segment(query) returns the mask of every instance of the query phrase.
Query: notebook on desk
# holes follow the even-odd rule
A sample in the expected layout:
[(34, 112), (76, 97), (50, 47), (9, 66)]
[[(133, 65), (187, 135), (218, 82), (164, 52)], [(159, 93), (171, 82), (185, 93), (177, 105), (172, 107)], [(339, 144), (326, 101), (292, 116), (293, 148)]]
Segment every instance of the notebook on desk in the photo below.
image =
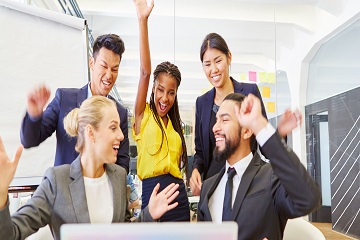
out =
[(168, 240), (166, 239), (177, 240), (193, 239), (200, 240), (216, 240), (220, 239), (237, 240), (238, 225), (234, 222), (225, 222), (221, 224), (217, 224), (212, 222), (199, 222), (195, 223), (183, 222), (176, 223), (172, 222), (167, 222), (165, 223), (126, 223), (104, 224), (66, 224), (62, 225), (60, 230), (61, 240), (96, 240), (100, 239), (105, 240), (119, 240), (117, 239), (126, 240)]

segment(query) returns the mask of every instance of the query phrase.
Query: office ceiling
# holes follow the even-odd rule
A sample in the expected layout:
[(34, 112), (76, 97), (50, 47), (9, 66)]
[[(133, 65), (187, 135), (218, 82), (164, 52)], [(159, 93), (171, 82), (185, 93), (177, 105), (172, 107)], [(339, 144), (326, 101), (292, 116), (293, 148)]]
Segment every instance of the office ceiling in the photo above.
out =
[[(249, 71), (278, 73), (278, 80), (276, 86), (276, 99), (279, 110), (284, 102), (288, 107), (291, 100), (286, 75), (277, 67), (277, 63), (283, 49), (291, 49), (294, 45), (294, 30), (313, 35), (316, 26), (312, 23), (319, 11), (326, 14), (336, 15), (341, 9), (341, 4), (335, 1), (317, 0), (253, 0), (249, 1), (239, 0), (155, 0), (155, 6), (149, 20), (149, 34), (153, 68), (159, 63), (166, 60), (173, 62), (181, 69), (183, 79), (178, 93), (183, 120), (191, 122), (196, 98), (211, 87), (204, 75), (199, 57), (199, 49), (205, 34), (212, 32), (218, 32), (226, 39), (233, 56), (231, 68), (231, 75), (236, 79), (240, 80), (240, 75)], [(124, 103), (129, 109), (133, 109), (139, 73), (138, 28), (135, 8), (131, 0), (76, 0), (95, 38), (99, 35), (107, 33), (115, 33), (121, 36), (125, 43), (126, 50), (122, 60), (117, 83), (117, 89)]]

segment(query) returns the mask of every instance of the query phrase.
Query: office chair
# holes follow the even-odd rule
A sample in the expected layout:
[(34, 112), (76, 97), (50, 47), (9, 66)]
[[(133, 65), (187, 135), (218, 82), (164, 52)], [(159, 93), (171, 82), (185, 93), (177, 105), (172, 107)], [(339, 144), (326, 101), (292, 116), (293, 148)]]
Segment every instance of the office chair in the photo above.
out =
[(296, 240), (300, 239), (313, 240), (325, 240), (325, 237), (320, 230), (313, 225), (309, 222), (301, 217), (300, 218), (290, 219), (287, 222), (284, 232), (283, 240)]

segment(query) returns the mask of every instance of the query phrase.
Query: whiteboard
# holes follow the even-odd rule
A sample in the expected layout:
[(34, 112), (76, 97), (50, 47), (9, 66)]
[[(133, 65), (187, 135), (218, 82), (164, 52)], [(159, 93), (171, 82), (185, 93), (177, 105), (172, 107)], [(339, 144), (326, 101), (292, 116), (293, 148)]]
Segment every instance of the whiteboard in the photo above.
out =
[[(8, 153), (11, 158), (20, 142), (20, 126), (26, 110), (26, 96), (29, 90), (42, 83), (46, 84), (51, 90), (50, 102), (53, 99), (56, 89), (60, 87), (82, 87), (88, 81), (87, 52), (85, 20), (18, 2), (0, 0), (0, 120), (0, 133)], [(55, 153), (56, 142), (55, 133), (53, 135), (37, 147), (24, 150), (15, 177), (25, 177), (42, 176), (48, 167), (53, 166)]]

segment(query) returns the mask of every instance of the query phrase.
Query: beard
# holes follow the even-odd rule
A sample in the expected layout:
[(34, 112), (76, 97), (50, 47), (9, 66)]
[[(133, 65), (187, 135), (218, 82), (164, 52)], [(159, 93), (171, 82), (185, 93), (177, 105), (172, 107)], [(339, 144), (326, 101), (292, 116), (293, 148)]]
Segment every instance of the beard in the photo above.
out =
[(220, 162), (226, 161), (232, 154), (234, 154), (237, 149), (240, 145), (241, 133), (241, 126), (238, 131), (238, 135), (233, 139), (229, 138), (230, 139), (225, 138), (225, 147), (223, 150), (219, 150), (219, 146), (215, 146), (213, 153), (213, 160)]

